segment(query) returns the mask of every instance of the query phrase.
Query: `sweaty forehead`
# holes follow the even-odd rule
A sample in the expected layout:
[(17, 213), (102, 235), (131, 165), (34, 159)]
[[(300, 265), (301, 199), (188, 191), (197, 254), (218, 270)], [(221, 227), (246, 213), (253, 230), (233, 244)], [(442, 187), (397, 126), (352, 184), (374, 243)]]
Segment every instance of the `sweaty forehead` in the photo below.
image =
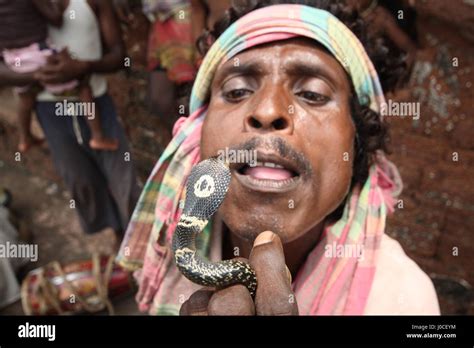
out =
[(251, 48), (239, 53), (219, 66), (213, 80), (213, 87), (224, 80), (231, 75), (240, 75), (263, 74), (279, 73), (281, 74), (299, 72), (302, 74), (314, 72), (325, 77), (333, 83), (336, 87), (349, 89), (349, 83), (347, 73), (339, 63), (324, 47), (313, 40), (305, 38), (295, 38), (291, 39), (269, 43)]

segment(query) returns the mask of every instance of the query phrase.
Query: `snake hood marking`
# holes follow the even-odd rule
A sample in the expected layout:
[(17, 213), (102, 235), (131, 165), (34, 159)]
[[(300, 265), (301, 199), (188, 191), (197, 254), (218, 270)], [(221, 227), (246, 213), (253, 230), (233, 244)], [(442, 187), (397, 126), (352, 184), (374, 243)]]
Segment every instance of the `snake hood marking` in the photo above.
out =
[(235, 260), (229, 260), (213, 263), (203, 258), (196, 253), (195, 240), (196, 235), (203, 230), (209, 220), (219, 207), (224, 199), (230, 184), (231, 176), (228, 166), (223, 162), (214, 158), (203, 161), (193, 167), (186, 186), (186, 199), (182, 214), (173, 237), (173, 250), (177, 267), (185, 277), (198, 284), (220, 288), (236, 284), (245, 284), (253, 297), (256, 290), (257, 282), (254, 270), (246, 262)]

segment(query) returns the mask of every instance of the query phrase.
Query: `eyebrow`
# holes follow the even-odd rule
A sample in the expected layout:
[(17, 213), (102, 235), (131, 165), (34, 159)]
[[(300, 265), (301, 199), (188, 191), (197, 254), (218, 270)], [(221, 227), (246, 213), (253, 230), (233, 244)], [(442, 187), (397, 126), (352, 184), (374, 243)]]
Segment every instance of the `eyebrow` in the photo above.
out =
[(232, 75), (237, 76), (259, 76), (263, 74), (264, 70), (259, 62), (253, 61), (250, 62), (240, 63), (237, 65), (232, 64), (225, 66), (218, 71), (216, 77), (216, 81), (221, 82), (228, 76)]
[[(310, 63), (296, 60), (288, 63), (283, 68), (286, 74), (297, 77), (311, 77), (320, 78), (327, 82), (330, 87), (335, 91), (340, 87), (337, 77), (326, 68), (319, 64)], [(251, 61), (247, 62), (241, 63), (237, 65), (231, 64), (224, 66), (217, 72), (215, 80), (216, 82), (221, 83), (227, 76), (260, 76), (264, 74), (264, 69), (259, 61)]]

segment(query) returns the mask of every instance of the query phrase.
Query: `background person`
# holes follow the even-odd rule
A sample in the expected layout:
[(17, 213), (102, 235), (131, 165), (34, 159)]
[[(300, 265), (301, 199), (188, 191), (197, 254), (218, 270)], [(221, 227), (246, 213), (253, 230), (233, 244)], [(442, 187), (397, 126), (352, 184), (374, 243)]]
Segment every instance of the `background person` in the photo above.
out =
[(127, 224), (139, 193), (134, 167), (130, 157), (130, 149), (123, 130), (118, 120), (113, 101), (107, 92), (107, 82), (102, 74), (114, 72), (123, 67), (125, 53), (120, 30), (112, 5), (107, 1), (81, 0), (71, 0), (66, 3), (62, 27), (58, 29), (50, 28), (49, 36), (53, 45), (67, 48), (74, 58), (66, 54), (56, 55), (49, 59), (48, 64), (35, 73), (20, 74), (11, 71), (0, 63), (0, 82), (5, 85), (23, 85), (35, 82), (44, 84), (61, 83), (89, 75), (96, 108), (101, 115), (102, 126), (106, 136), (118, 140), (118, 149), (114, 151), (96, 151), (90, 147), (91, 132), (84, 118), (68, 117), (59, 117), (55, 114), (56, 104), (65, 100), (45, 91), (38, 95), (36, 110), (39, 122), (46, 137), (56, 169), (63, 179), (73, 199), (74, 207), (78, 212), (82, 228), (87, 233), (96, 233), (108, 227), (114, 230), (119, 241)]

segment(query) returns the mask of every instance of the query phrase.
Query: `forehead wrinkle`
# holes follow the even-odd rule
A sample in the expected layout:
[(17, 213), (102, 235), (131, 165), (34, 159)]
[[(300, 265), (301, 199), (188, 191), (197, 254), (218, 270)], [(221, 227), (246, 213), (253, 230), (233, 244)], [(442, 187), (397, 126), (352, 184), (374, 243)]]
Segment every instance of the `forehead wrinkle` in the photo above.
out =
[(221, 66), (217, 71), (213, 83), (218, 82), (225, 80), (228, 76), (232, 75), (237, 76), (256, 76), (263, 75), (267, 72), (263, 63), (258, 59), (250, 59), (244, 62), (240, 61), (236, 66), (235, 62), (235, 58), (241, 58), (237, 56), (232, 58)]
[[(238, 76), (245, 76), (256, 75), (260, 76), (269, 74), (278, 68), (274, 62), (279, 57), (281, 52), (282, 44), (278, 42), (252, 47), (239, 53), (224, 63), (217, 69), (213, 82), (221, 81), (231, 74)], [(279, 52), (275, 52), (270, 56), (264, 54), (260, 54), (257, 52), (268, 49), (268, 48), (277, 50)], [(235, 59), (239, 59), (237, 67), (235, 65)], [(251, 55), (251, 57), (247, 56)]]
[[(287, 58), (283, 63), (282, 69), (284, 70), (286, 74), (294, 76), (304, 76), (321, 78), (330, 84), (333, 89), (342, 88), (348, 88), (347, 76), (344, 69), (340, 65), (338, 61), (329, 53), (313, 45), (306, 51), (301, 53), (301, 50), (292, 50)], [(332, 62), (330, 63), (326, 62), (328, 58)]]

